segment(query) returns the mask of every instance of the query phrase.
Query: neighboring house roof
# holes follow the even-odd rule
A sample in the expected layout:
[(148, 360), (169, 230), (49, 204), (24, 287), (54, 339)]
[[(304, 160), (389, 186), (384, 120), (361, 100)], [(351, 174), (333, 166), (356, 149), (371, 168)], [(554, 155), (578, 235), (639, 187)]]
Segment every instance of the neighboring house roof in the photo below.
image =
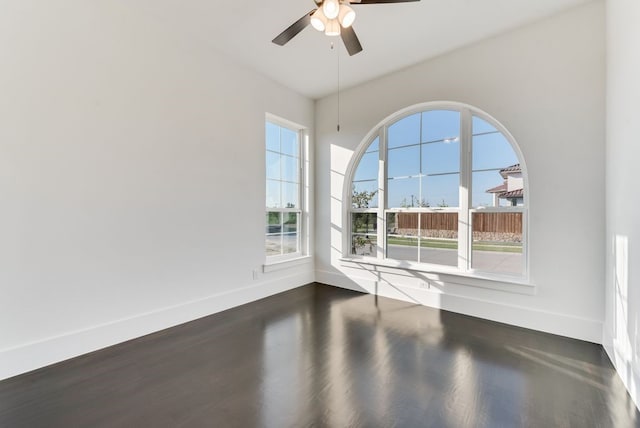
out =
[(507, 189), (507, 185), (508, 184), (504, 183), (500, 185), (490, 189), (486, 190), (487, 193), (498, 193), (505, 192)]
[(502, 169), (498, 172), (500, 173), (502, 177), (506, 179), (509, 174), (518, 173), (522, 172), (521, 168), (519, 163), (518, 163)]
[(511, 199), (512, 198), (522, 198), (523, 196), (523, 189), (519, 189), (515, 190), (502, 193), (498, 196), (501, 198)]
[(508, 191), (508, 185), (507, 180), (509, 175), (522, 172), (520, 164), (515, 164), (502, 169), (499, 172), (504, 180), (503, 184), (494, 187), (485, 191), (489, 193), (497, 194), (500, 199), (522, 198), (524, 193), (522, 188)]

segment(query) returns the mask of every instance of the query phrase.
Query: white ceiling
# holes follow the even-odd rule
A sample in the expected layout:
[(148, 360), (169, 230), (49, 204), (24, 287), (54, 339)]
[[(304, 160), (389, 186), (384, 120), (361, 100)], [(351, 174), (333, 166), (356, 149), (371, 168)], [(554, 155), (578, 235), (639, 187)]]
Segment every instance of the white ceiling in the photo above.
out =
[[(312, 0), (270, 0), (266, 1), (244, 0), (142, 0), (129, 3), (140, 13), (158, 20), (171, 32), (187, 32), (189, 37), (196, 37), (237, 60), (308, 97), (320, 98), (336, 91), (338, 87), (338, 69), (341, 89), (358, 84), (493, 35), (589, 1), (585, 0), (423, 0), (411, 3), (363, 5), (353, 6), (357, 16), (353, 26), (365, 50), (352, 57), (348, 56), (339, 37), (328, 37), (309, 26), (283, 47), (271, 43), (272, 38), (316, 6)], [(335, 42), (337, 50), (330, 50), (331, 42)]]

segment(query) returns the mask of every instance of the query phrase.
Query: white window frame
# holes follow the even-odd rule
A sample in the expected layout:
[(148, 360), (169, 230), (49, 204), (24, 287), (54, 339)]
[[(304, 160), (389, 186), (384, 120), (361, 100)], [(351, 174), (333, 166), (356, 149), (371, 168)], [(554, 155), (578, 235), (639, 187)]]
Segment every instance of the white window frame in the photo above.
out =
[[(529, 284), (528, 216), (529, 206), (529, 192), (528, 177), (525, 161), (521, 151), (513, 136), (500, 122), (480, 109), (462, 103), (442, 101), (417, 104), (401, 110), (384, 119), (370, 131), (357, 148), (348, 166), (343, 196), (343, 223), (345, 232), (343, 236), (343, 256), (341, 260), (348, 266), (353, 262), (363, 264), (400, 268), (415, 271), (501, 281), (505, 283), (514, 283)], [(441, 208), (429, 207), (397, 208), (387, 208), (387, 169), (386, 164), (388, 127), (407, 116), (432, 110), (447, 110), (460, 112), (461, 117), (460, 140), (460, 170), (459, 207)], [(520, 162), (525, 192), (523, 206), (507, 207), (472, 207), (472, 171), (471, 167), (472, 131), (472, 120), (474, 116), (489, 123), (506, 138)], [(459, 224), (458, 235), (458, 267), (386, 258), (387, 240), (386, 224), (388, 212), (432, 213), (437, 212), (457, 212)], [(474, 212), (521, 212), (523, 217), (522, 246), (523, 267), (521, 276), (477, 270), (472, 268), (472, 229), (471, 220)], [(378, 208), (368, 209), (352, 209), (352, 191), (353, 179), (360, 161), (370, 144), (379, 137)], [(352, 232), (351, 212), (377, 212), (377, 250), (375, 255), (367, 256), (352, 254), (351, 248)]]
[[(292, 131), (296, 132), (297, 136), (298, 148), (299, 154), (297, 167), (299, 184), (298, 187), (298, 196), (299, 206), (296, 208), (289, 208), (283, 207), (275, 208), (265, 207), (264, 225), (265, 237), (265, 243), (266, 241), (268, 223), (267, 218), (267, 212), (280, 212), (282, 216), (288, 213), (298, 213), (297, 236), (297, 247), (298, 251), (290, 253), (268, 256), (265, 249), (265, 259), (263, 270), (265, 272), (277, 270), (288, 262), (294, 261), (298, 261), (309, 256), (309, 238), (308, 234), (309, 226), (309, 212), (308, 214), (309, 196), (308, 186), (309, 180), (308, 174), (309, 168), (308, 162), (309, 148), (309, 136), (308, 129), (303, 126), (266, 112), (265, 117), (265, 126), (267, 122)], [(267, 180), (266, 171), (265, 172), (265, 193)], [(266, 142), (266, 134), (262, 140)], [(265, 147), (264, 153), (265, 157), (267, 151)]]

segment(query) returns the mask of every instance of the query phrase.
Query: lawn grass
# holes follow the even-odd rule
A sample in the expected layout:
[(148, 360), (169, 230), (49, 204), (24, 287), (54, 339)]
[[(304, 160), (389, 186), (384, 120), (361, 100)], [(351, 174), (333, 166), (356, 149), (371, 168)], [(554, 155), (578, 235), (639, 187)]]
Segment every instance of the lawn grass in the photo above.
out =
[[(492, 242), (473, 243), (473, 250), (502, 252), (513, 253), (522, 253), (522, 248), (520, 243)], [(458, 249), (457, 240), (433, 239), (424, 238), (420, 240), (420, 246), (424, 248), (453, 249)], [(417, 238), (410, 238), (394, 236), (387, 237), (387, 243), (391, 245), (417, 246), (418, 242)]]
[[(450, 249), (458, 249), (457, 241), (451, 240), (441, 240), (421, 239), (421, 247), (437, 248)], [(388, 237), (387, 243), (393, 245), (416, 246), (418, 245), (418, 240), (414, 238), (394, 237)]]
[(509, 253), (522, 253), (522, 248), (520, 244), (516, 245), (509, 243), (486, 243), (475, 243), (471, 246), (473, 250), (488, 251), (504, 252)]

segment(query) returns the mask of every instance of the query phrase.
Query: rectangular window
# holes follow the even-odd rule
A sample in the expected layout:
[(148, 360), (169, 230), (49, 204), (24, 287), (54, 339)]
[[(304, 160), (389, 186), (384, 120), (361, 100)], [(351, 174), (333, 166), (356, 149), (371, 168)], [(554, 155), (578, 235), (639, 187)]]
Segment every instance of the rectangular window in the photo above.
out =
[(472, 250), (472, 268), (484, 272), (511, 274), (521, 274), (523, 267), (523, 213), (510, 211), (478, 212), (473, 211), (472, 216), (472, 231), (473, 235)]
[(265, 126), (266, 198), (266, 220), (265, 243), (266, 257), (271, 260), (284, 259), (297, 256), (302, 254), (302, 203), (303, 177), (302, 173), (303, 163), (301, 139), (301, 130), (281, 123), (275, 120), (268, 119)]

